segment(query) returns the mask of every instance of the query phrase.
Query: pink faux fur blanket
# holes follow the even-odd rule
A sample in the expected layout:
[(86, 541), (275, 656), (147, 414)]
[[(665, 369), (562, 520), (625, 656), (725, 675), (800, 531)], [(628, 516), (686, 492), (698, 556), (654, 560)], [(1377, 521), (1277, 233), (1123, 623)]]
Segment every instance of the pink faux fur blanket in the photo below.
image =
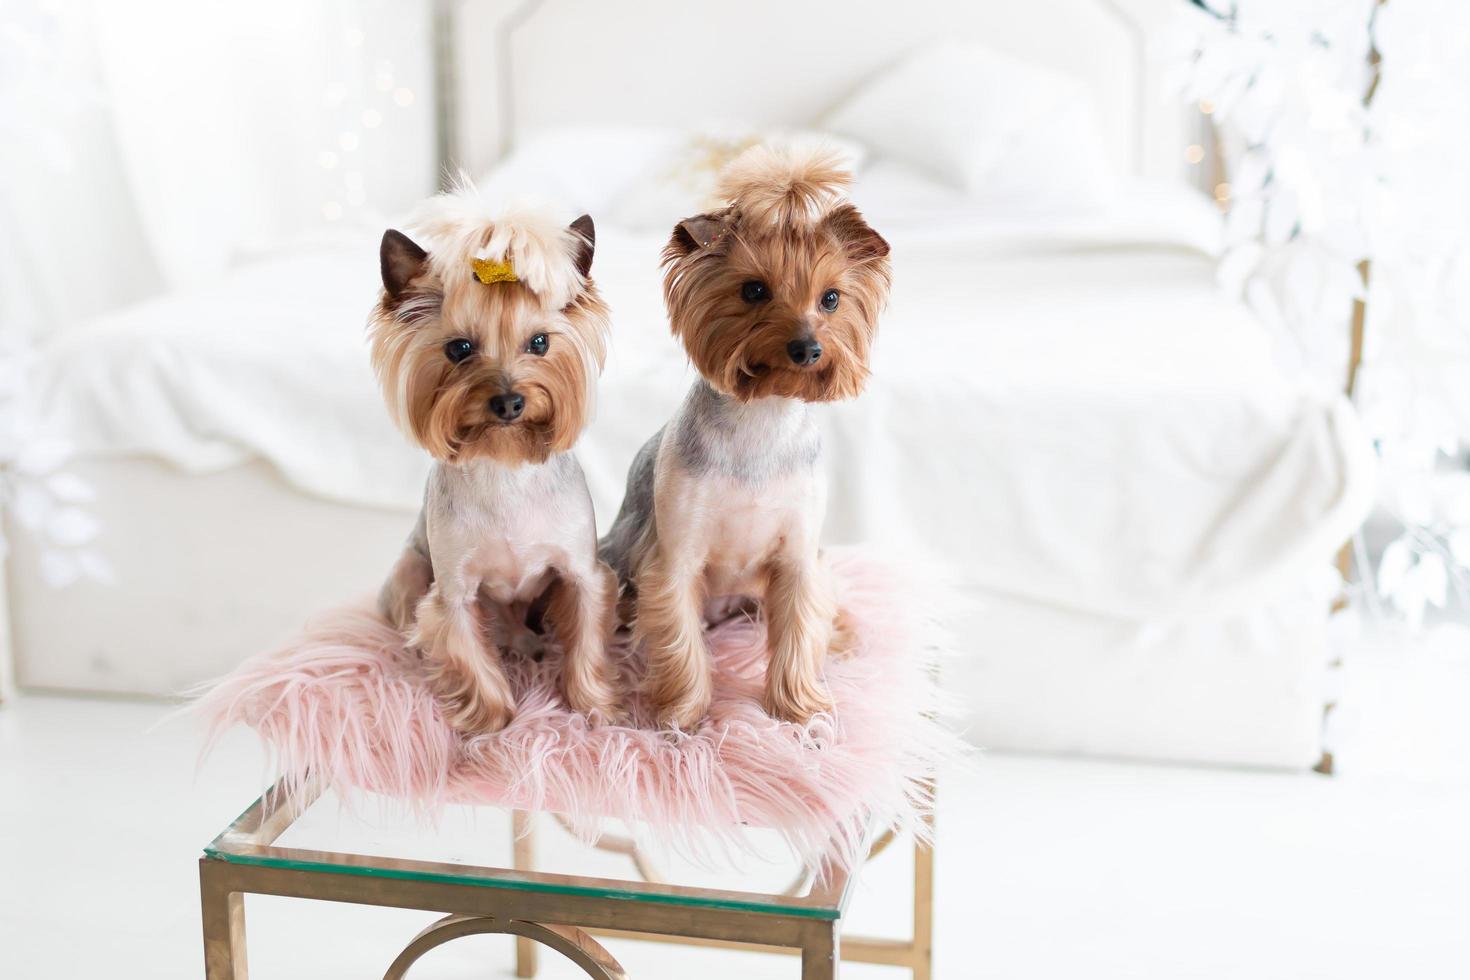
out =
[[(825, 676), (837, 709), (802, 726), (773, 720), (760, 707), (764, 668), (764, 624), (741, 618), (721, 625), (708, 634), (716, 676), (710, 716), (692, 733), (657, 731), (635, 697), (633, 718), (641, 727), (595, 726), (565, 708), (557, 691), (558, 653), (551, 648), (540, 661), (507, 657), (506, 667), (519, 703), (513, 723), (498, 733), (463, 739), (443, 722), (399, 634), (367, 602), (324, 613), (280, 650), (249, 660), (205, 694), (199, 704), (215, 736), (238, 722), (257, 730), (289, 785), (317, 773), (342, 793), (354, 788), (398, 797), (424, 813), (461, 801), (564, 813), (581, 825), (603, 816), (645, 822), (665, 841), (699, 850), (709, 832), (735, 842), (743, 825), (775, 828), (805, 862), (856, 860), (870, 828), (891, 826), (924, 834), (932, 769), (959, 744), (936, 719), (935, 657), (938, 648), (924, 614), (934, 610), (933, 598), (913, 595), (907, 578), (871, 556), (841, 550), (831, 555), (839, 602), (857, 639), (852, 652), (827, 664)], [(621, 640), (616, 651), (624, 685), (632, 691), (641, 672), (636, 653)]]

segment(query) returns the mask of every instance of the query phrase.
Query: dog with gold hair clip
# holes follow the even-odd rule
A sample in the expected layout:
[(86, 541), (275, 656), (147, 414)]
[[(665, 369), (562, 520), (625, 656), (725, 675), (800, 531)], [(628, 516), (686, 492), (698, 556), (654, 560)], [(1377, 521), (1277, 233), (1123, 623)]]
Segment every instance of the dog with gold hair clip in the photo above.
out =
[(728, 206), (680, 221), (663, 251), (665, 298), (673, 331), (701, 376), (671, 420), (641, 449), (631, 469), (621, 512), (600, 545), (603, 558), (617, 571), (626, 600), (633, 604), (634, 632), (647, 654), (646, 692), (663, 724), (689, 729), (706, 714), (711, 698), (711, 672), (702, 628), (753, 599), (759, 602), (770, 646), (764, 700), (771, 716), (799, 722), (832, 707), (820, 675), (834, 635), (835, 604), (818, 545), (826, 498), (820, 439), (809, 405), (859, 395), (868, 376), (870, 352), (890, 284), (889, 246), (843, 195), (851, 177), (830, 152), (780, 152), (759, 145), (738, 156), (721, 175), (720, 193)]
[(372, 360), (390, 409), (403, 429), (435, 458), (418, 522), (379, 597), (380, 610), (421, 653), (432, 688), (450, 724), (466, 734), (498, 730), (510, 720), (516, 707), (499, 655), (543, 623), (564, 652), (563, 694), (572, 709), (612, 719), (618, 715), (607, 645), (613, 627), (614, 577), (597, 556), (593, 508), (582, 471), (571, 450), (590, 417), (609, 332), (609, 313), (589, 275), (594, 248), (593, 222), (586, 215), (567, 226), (530, 210), (492, 214), (467, 189), (433, 199), (413, 229), (419, 241), (391, 229), (381, 243), (382, 294), (370, 320)]

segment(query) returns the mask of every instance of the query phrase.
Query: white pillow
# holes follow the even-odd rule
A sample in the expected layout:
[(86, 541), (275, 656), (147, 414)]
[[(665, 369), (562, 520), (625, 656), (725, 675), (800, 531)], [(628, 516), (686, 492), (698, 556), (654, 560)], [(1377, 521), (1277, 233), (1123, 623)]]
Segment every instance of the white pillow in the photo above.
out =
[(831, 147), (855, 171), (867, 157), (863, 146), (828, 134), (798, 130), (767, 130), (741, 125), (710, 125), (697, 130), (641, 126), (569, 126), (533, 132), (504, 160), (477, 182), (482, 192), (493, 199), (548, 199), (567, 209), (590, 212), (599, 226), (610, 224), (637, 231), (668, 233), (679, 220), (724, 203), (716, 200), (716, 177), (723, 165), (754, 142), (765, 142), (782, 146), (818, 143)]
[(760, 142), (781, 147), (819, 145), (832, 149), (854, 173), (867, 157), (862, 145), (824, 133), (802, 130), (774, 130), (732, 125), (711, 126), (686, 134), (676, 145), (664, 147), (659, 155), (652, 157), (641, 175), (626, 187), (609, 216), (616, 223), (633, 230), (667, 232), (682, 218), (723, 205), (716, 192), (717, 176), (723, 166), (750, 146)]
[(824, 127), (862, 142), (878, 153), (921, 169), (979, 201), (1042, 207), (1097, 207), (1109, 199), (1115, 179), (1104, 152), (1096, 106), (1084, 83), (1064, 73), (1034, 65), (972, 43), (944, 42), (916, 52), (892, 68), (877, 75), (824, 120)]
[(492, 197), (549, 199), (571, 210), (590, 212), (599, 224), (634, 181), (675, 152), (685, 142), (686, 134), (676, 129), (632, 126), (570, 126), (536, 131), (522, 140), (516, 149), (477, 182), (483, 192)]

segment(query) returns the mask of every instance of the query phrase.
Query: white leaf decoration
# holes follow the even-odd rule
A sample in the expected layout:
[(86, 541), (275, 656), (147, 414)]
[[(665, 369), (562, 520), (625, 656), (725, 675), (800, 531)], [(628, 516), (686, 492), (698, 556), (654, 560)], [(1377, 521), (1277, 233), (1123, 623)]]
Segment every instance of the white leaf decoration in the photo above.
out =
[(1245, 154), (1231, 180), (1233, 196), (1252, 194), (1261, 191), (1265, 186), (1270, 169), (1266, 157), (1261, 154)]
[(53, 499), (38, 486), (28, 483), (20, 483), (13, 488), (12, 497), (12, 511), (18, 524), (30, 530), (39, 530), (55, 509)]
[(116, 584), (116, 577), (110, 563), (99, 553), (91, 550), (81, 550), (74, 553), (80, 570), (87, 578), (109, 585)]
[[(1353, 400), (1380, 456), (1380, 509), (1406, 530), (1381, 556), (1374, 587), (1412, 625), (1460, 592), (1470, 597), (1470, 498), (1453, 481), (1469, 478), (1462, 461), (1470, 436), (1470, 260), (1470, 138), (1443, 120), (1458, 117), (1470, 85), (1470, 59), (1464, 58), (1464, 39), (1470, 36), (1470, 4), (1435, 0), (1205, 0), (1209, 12), (1194, 19), (1185, 85), (1191, 102), (1213, 102), (1216, 133), (1231, 191), (1217, 278), (1222, 290), (1242, 297), (1271, 335), (1283, 368), (1324, 389), (1342, 389), (1349, 346), (1348, 324), (1357, 300), (1366, 302), (1365, 334)], [(1364, 259), (1370, 264), (1366, 285), (1358, 267)]]
[(1278, 196), (1266, 214), (1265, 225), (1263, 233), (1266, 244), (1276, 246), (1286, 244), (1296, 226), (1297, 218), (1296, 198), (1294, 193), (1286, 193)]
[(50, 438), (37, 438), (25, 445), (16, 459), (16, 468), (19, 473), (28, 476), (43, 476), (53, 471), (71, 456), (72, 450), (70, 444), (62, 440)]
[(1417, 585), (1428, 602), (1437, 607), (1443, 608), (1446, 604), (1448, 588), (1448, 572), (1444, 561), (1440, 554), (1431, 551), (1423, 553), (1411, 573), (1417, 580)]
[(1461, 528), (1448, 535), (1448, 546), (1455, 563), (1470, 570), (1470, 528)]
[(47, 478), (45, 482), (46, 487), (57, 500), (67, 503), (86, 503), (95, 500), (95, 492), (88, 482), (74, 474), (66, 472), (58, 472)]
[(1400, 537), (1387, 546), (1379, 563), (1377, 578), (1378, 593), (1386, 597), (1394, 595), (1401, 586), (1406, 575), (1413, 563), (1413, 556), (1406, 538)]
[(51, 539), (62, 546), (75, 547), (85, 544), (94, 539), (100, 530), (100, 525), (91, 515), (75, 507), (65, 507), (53, 514), (46, 523), (46, 530)]
[(81, 577), (81, 569), (74, 554), (61, 550), (46, 550), (40, 556), (40, 566), (43, 579), (48, 586), (54, 588), (63, 588), (75, 583)]
[(16, 342), (13, 332), (0, 335), (0, 519), (0, 557), (10, 553), (10, 543), (4, 539), (7, 526), (25, 529), (39, 546), (39, 578), (52, 587), (65, 587), (83, 577), (112, 582), (112, 571), (99, 554), (83, 547), (96, 538), (101, 528), (96, 518), (79, 506), (94, 500), (92, 489), (83, 479), (59, 469), (73, 453), (73, 447), (65, 440), (46, 434), (33, 386), (35, 353), (28, 345)]
[(1262, 247), (1256, 242), (1249, 242), (1232, 249), (1224, 255), (1217, 268), (1217, 279), (1222, 289), (1229, 294), (1238, 295), (1243, 292), (1246, 281), (1257, 270), (1263, 251)]

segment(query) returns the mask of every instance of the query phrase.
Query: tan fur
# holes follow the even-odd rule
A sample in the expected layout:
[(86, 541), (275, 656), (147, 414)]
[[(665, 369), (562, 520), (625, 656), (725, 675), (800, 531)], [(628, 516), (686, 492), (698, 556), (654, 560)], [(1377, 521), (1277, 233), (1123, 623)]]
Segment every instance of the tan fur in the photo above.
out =
[[(672, 331), (684, 344), (695, 367), (716, 389), (745, 401), (768, 396), (792, 397), (815, 403), (856, 397), (865, 385), (879, 311), (885, 303), (891, 280), (886, 246), (851, 205), (840, 205), (812, 226), (767, 230), (749, 226), (738, 208), (719, 215), (727, 233), (712, 247), (699, 247), (679, 228), (664, 250), (664, 290)], [(796, 368), (786, 356), (786, 343), (805, 330), (823, 345), (823, 358), (813, 367)], [(774, 297), (767, 303), (752, 306), (741, 299), (741, 286), (752, 279), (767, 283)], [(818, 307), (819, 296), (834, 287), (841, 296), (838, 309), (829, 315)]]
[[(779, 399), (821, 402), (856, 397), (865, 385), (880, 310), (886, 302), (891, 276), (887, 244), (840, 195), (850, 178), (827, 154), (785, 155), (758, 146), (733, 163), (720, 182), (730, 206), (680, 222), (664, 251), (664, 292), (673, 332), (710, 386), (748, 406), (780, 405)], [(799, 473), (784, 483), (738, 484), (680, 470), (665, 440), (657, 458), (653, 519), (634, 549), (637, 630), (649, 658), (645, 687), (665, 723), (687, 728), (703, 717), (711, 698), (709, 667), (702, 632), (702, 614), (709, 600), (732, 594), (755, 596), (762, 603), (770, 649), (764, 705), (773, 716), (800, 722), (832, 707), (821, 680), (822, 664), (834, 641), (835, 608), (829, 576), (817, 544), (825, 503), (825, 484), (818, 468)], [(823, 348), (818, 363), (798, 367), (787, 354), (788, 342), (813, 337)], [(754, 279), (770, 287), (770, 301), (753, 305), (742, 298), (742, 285)], [(721, 518), (734, 507), (744, 507), (738, 523), (765, 538), (751, 541)], [(819, 300), (829, 288), (839, 291), (838, 309), (825, 313)], [(776, 410), (771, 425), (784, 424)]]
[(487, 640), (475, 613), (478, 605), (447, 601), (436, 583), (416, 607), (414, 628), (408, 639), (411, 646), (422, 652), (429, 684), (446, 713), (450, 726), (468, 733), (500, 730), (510, 721), (515, 709), (514, 697), (499, 661), (499, 652)]
[(617, 692), (613, 682), (611, 665), (606, 654), (615, 625), (616, 577), (606, 565), (598, 565), (599, 573), (592, 582), (579, 583), (560, 578), (552, 587), (546, 615), (549, 627), (563, 649), (569, 652), (564, 664), (562, 680), (563, 691), (569, 705), (584, 713), (600, 715), (603, 720), (622, 720), (623, 714), (617, 706)]
[[(551, 308), (521, 283), (498, 283), (487, 286), (473, 277), (466, 257), (459, 267), (426, 276), (407, 296), (395, 299), (384, 293), (370, 323), (372, 361), (391, 411), (407, 433), (437, 459), (460, 463), (481, 455), (505, 462), (544, 462), (551, 454), (572, 448), (593, 411), (594, 381), (605, 359), (609, 312), (593, 285), (564, 308)], [(513, 425), (501, 425), (486, 408), (491, 395), (513, 389), (526, 397), (524, 416)], [(462, 337), (476, 344), (476, 353), (457, 365), (444, 356), (445, 343)], [(545, 357), (526, 352), (525, 345), (536, 333), (548, 334), (549, 348)]]
[(428, 558), (411, 546), (403, 551), (380, 592), (379, 605), (382, 612), (399, 631), (406, 634), (414, 627), (417, 604), (428, 592), (433, 582), (433, 572)]
[(765, 694), (765, 708), (775, 717), (805, 720), (818, 711), (830, 711), (833, 707), (820, 678), (822, 665), (832, 646), (836, 611), (828, 571), (815, 554), (780, 555), (773, 562), (764, 601), (771, 651)]
[(703, 606), (706, 599), (698, 571), (672, 562), (669, 549), (657, 552), (640, 570), (637, 581), (636, 637), (646, 655), (645, 693), (657, 708), (661, 723), (689, 730), (705, 715), (712, 698), (712, 682), (703, 635)]
[(719, 194), (725, 200), (737, 203), (742, 216), (749, 227), (770, 231), (788, 231), (795, 227), (812, 224), (833, 209), (852, 179), (836, 151), (819, 147), (785, 151), (759, 144), (741, 154), (722, 171), (718, 184)]

